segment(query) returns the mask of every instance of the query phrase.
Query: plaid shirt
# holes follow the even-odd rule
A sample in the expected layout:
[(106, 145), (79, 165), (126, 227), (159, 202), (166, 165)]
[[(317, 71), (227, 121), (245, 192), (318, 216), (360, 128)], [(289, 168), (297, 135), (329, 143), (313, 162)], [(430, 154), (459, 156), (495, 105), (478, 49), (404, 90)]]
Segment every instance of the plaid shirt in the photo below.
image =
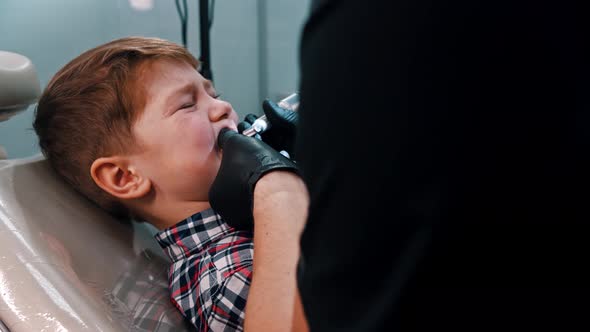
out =
[(117, 321), (125, 327), (128, 332), (171, 332), (192, 331), (194, 328), (170, 302), (166, 272), (169, 265), (169, 261), (147, 249), (138, 255), (133, 265), (120, 276), (111, 292), (105, 293), (103, 299), (110, 309)]
[(200, 212), (155, 235), (157, 241), (174, 263), (169, 270), (169, 286), (172, 301), (187, 318), (201, 331), (242, 331), (246, 301), (251, 281), (253, 249), (252, 232), (238, 231), (226, 224), (211, 208)]

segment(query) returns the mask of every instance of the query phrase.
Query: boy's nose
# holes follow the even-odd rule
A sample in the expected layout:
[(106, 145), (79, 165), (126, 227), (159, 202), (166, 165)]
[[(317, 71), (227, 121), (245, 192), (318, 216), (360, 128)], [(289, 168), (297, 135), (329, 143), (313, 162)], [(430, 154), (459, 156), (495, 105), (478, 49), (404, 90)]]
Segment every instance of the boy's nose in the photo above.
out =
[(211, 122), (215, 122), (228, 118), (231, 114), (233, 110), (231, 104), (225, 101), (219, 100), (215, 100), (214, 103), (210, 109), (209, 115)]

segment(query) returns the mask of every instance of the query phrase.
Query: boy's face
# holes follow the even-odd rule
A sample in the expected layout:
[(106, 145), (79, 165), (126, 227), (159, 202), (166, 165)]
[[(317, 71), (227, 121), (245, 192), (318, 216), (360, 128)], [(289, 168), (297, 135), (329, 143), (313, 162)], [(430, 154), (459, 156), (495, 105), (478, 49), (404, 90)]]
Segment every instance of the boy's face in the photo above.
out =
[(139, 153), (132, 157), (140, 172), (151, 180), (157, 194), (162, 195), (166, 201), (208, 201), (208, 191), (219, 169), (222, 153), (216, 148), (216, 139), (221, 128), (227, 127), (235, 130), (238, 117), (230, 104), (216, 98), (217, 93), (211, 83), (200, 75), (193, 67), (183, 62), (168, 60), (156, 60), (140, 69), (140, 84), (144, 85), (146, 93), (146, 103), (142, 114), (133, 127), (133, 133), (139, 144)]

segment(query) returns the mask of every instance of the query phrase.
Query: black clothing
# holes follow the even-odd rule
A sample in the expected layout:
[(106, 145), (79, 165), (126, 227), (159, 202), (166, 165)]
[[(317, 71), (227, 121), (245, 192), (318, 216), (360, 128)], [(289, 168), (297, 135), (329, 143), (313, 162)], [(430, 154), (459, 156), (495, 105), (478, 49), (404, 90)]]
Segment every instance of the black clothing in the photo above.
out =
[(301, 40), (301, 105), (296, 147), (298, 163), (311, 195), (310, 216), (301, 241), (303, 255), (299, 283), (305, 312), (312, 331), (426, 330), (430, 326), (472, 330), (576, 326), (587, 326), (588, 292), (583, 289), (590, 280), (586, 266), (590, 253), (590, 194), (590, 86), (588, 21), (581, 6), (564, 1), (548, 4), (530, 1), (382, 1), (315, 1)]

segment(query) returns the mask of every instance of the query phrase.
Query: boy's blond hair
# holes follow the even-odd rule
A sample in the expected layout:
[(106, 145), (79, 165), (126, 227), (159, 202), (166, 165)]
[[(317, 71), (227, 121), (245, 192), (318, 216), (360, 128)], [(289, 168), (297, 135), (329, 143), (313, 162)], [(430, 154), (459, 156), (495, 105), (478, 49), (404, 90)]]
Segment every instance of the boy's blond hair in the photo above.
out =
[(34, 128), (38, 136), (41, 150), (55, 171), (77, 190), (104, 209), (117, 217), (128, 217), (131, 213), (121, 202), (98, 187), (90, 176), (90, 167), (97, 158), (133, 152), (137, 145), (132, 133), (132, 126), (141, 114), (146, 102), (145, 89), (138, 83), (141, 78), (138, 68), (141, 64), (162, 58), (178, 60), (189, 64), (196, 69), (199, 61), (180, 45), (164, 40), (156, 38), (128, 37), (112, 41), (87, 51), (66, 64), (49, 82), (40, 99), (35, 113)]

